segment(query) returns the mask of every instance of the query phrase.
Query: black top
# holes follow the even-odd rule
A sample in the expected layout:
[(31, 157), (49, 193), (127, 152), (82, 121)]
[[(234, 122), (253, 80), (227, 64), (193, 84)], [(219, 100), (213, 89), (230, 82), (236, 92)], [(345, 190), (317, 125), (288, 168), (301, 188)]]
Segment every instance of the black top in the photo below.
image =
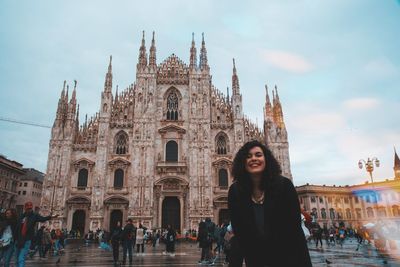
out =
[(258, 204), (253, 202), (253, 206), (255, 218), (257, 229), (258, 234), (257, 235), (260, 239), (264, 239), (265, 238), (264, 225), (264, 209), (263, 204)]
[(247, 266), (271, 266), (286, 267), (297, 266), (305, 267), (312, 266), (306, 242), (303, 231), (301, 227), (301, 215), (300, 206), (297, 193), (292, 183), (289, 179), (282, 176), (278, 176), (269, 180), (264, 193), (265, 197), (263, 205), (264, 219), (263, 227), (265, 238), (261, 239), (258, 238), (254, 239), (259, 233), (258, 226), (261, 220), (258, 211), (255, 212), (254, 204), (251, 198), (251, 194), (243, 191), (236, 182), (231, 185), (228, 194), (228, 204), (233, 231), (238, 240), (240, 249), (245, 258)]
[[(37, 213), (33, 212), (28, 212), (30, 213), (23, 213), (19, 220), (18, 221), (16, 234), (15, 239), (17, 240), (17, 244), (20, 248), (24, 246), (25, 241), (32, 240), (34, 236), (36, 223), (40, 222), (44, 222), (51, 219), (51, 216), (42, 216)], [(22, 236), (22, 227), (24, 220), (26, 220), (27, 226), (27, 231), (25, 236)]]

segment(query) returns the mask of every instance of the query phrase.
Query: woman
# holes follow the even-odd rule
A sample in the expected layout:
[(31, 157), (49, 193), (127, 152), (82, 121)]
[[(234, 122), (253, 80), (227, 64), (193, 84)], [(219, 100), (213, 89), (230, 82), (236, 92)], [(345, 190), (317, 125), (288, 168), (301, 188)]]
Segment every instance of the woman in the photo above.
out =
[(2, 258), (6, 267), (10, 266), (11, 259), (14, 252), (14, 248), (16, 232), (17, 218), (16, 211), (13, 209), (7, 209), (5, 212), (5, 216), (4, 220), (0, 224), (0, 262)]
[(199, 242), (199, 246), (201, 249), (201, 258), (199, 261), (199, 263), (207, 263), (209, 260), (210, 262), (210, 241), (208, 238), (207, 224), (203, 221), (202, 220), (199, 224), (197, 240)]
[(170, 256), (175, 256), (174, 251), (175, 253), (175, 249), (176, 233), (175, 231), (170, 224), (169, 226), (168, 224), (167, 228), (166, 241), (166, 248), (167, 254), (168, 252)]
[[(290, 180), (282, 176), (280, 167), (270, 150), (258, 141), (250, 141), (241, 147), (234, 158), (232, 173), (235, 181), (230, 187), (228, 195), (228, 203), (233, 231), (238, 242), (240, 251), (243, 255), (248, 267), (275, 266), (283, 266), (287, 267), (294, 266), (312, 266), (301, 223), (300, 207), (296, 190)], [(241, 266), (241, 263), (230, 263), (230, 266)]]
[(111, 241), (112, 246), (113, 256), (114, 265), (117, 265), (119, 260), (119, 249), (120, 241), (122, 233), (122, 229), (120, 221), (118, 221), (116, 227), (112, 230)]
[(140, 247), (141, 249), (141, 253), (144, 253), (144, 235), (145, 231), (142, 225), (143, 224), (139, 224), (139, 226), (136, 231), (136, 239), (137, 253), (140, 253)]

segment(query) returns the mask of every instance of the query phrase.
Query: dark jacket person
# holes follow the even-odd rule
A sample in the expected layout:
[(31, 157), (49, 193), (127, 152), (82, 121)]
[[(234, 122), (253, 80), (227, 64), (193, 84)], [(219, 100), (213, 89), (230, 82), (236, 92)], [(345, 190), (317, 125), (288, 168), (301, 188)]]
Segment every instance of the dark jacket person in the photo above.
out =
[(32, 202), (26, 202), (24, 206), (25, 211), (20, 218), (17, 225), (16, 240), (16, 259), (18, 267), (25, 267), (25, 257), (29, 250), (35, 231), (35, 227), (36, 223), (40, 222), (44, 222), (53, 218), (51, 214), (48, 216), (42, 216), (35, 212), (33, 212), (33, 206)]
[[(237, 153), (234, 160), (232, 172), (234, 177), (234, 182), (230, 187), (228, 197), (228, 205), (230, 213), (232, 227), (239, 244), (239, 248), (245, 259), (247, 267), (255, 267), (268, 266), (284, 267), (299, 266), (303, 267), (312, 266), (305, 238), (301, 226), (300, 206), (296, 190), (290, 180), (282, 176), (280, 167), (270, 150), (258, 141), (249, 141)], [(229, 266), (242, 266), (241, 263), (232, 262)]]

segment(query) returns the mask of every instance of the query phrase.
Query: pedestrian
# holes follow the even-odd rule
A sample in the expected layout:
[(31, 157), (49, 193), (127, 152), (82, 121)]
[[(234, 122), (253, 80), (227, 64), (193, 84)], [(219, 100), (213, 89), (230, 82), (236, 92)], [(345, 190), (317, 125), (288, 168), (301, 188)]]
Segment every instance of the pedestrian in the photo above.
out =
[(30, 251), (29, 256), (31, 259), (33, 258), (37, 251), (39, 251), (39, 255), (40, 253), (41, 243), (43, 235), (43, 232), (44, 226), (41, 226), (37, 232), (36, 233), (32, 241), (32, 245), (31, 246), (32, 250)]
[(176, 233), (172, 226), (170, 225), (167, 226), (166, 243), (166, 252), (171, 256), (175, 256), (174, 251), (175, 253), (175, 245), (176, 237)]
[(160, 236), (159, 229), (158, 231), (154, 230), (153, 231), (153, 232), (151, 236), (152, 238), (152, 247), (155, 248), (158, 240)]
[(11, 259), (15, 249), (15, 239), (16, 233), (17, 217), (15, 209), (7, 209), (0, 223), (0, 262), (2, 258), (5, 267), (9, 267)]
[(343, 245), (346, 235), (346, 231), (344, 227), (341, 227), (338, 231), (339, 239), (339, 243), (342, 248), (343, 246)]
[(119, 249), (122, 232), (121, 223), (118, 221), (116, 226), (112, 229), (111, 238), (112, 249), (113, 253), (113, 257), (114, 265), (118, 265), (119, 257)]
[(33, 206), (32, 202), (26, 202), (24, 206), (25, 211), (22, 215), (18, 221), (16, 232), (16, 265), (19, 267), (25, 267), (25, 259), (31, 245), (32, 240), (34, 236), (34, 232), (35, 226), (37, 222), (44, 222), (53, 218), (57, 217), (57, 215), (53, 216), (51, 212), (49, 216), (42, 216), (35, 212), (33, 212)]
[(323, 248), (322, 239), (322, 233), (323, 231), (319, 224), (317, 222), (314, 232), (314, 236), (316, 244), (316, 248), (318, 248), (318, 244), (320, 241), (321, 248)]
[(139, 253), (141, 247), (141, 253), (144, 253), (144, 229), (141, 223), (139, 223), (139, 226), (136, 231), (136, 239), (137, 253)]
[(279, 164), (267, 147), (258, 141), (249, 141), (241, 147), (234, 158), (232, 172), (234, 180), (229, 189), (228, 198), (228, 204), (233, 231), (248, 267), (271, 266), (300, 266), (304, 267), (312, 266), (305, 238), (301, 225), (301, 212), (297, 193), (292, 183), (289, 179), (282, 176)]
[(132, 251), (135, 244), (136, 234), (136, 228), (133, 226), (132, 219), (128, 219), (126, 224), (122, 232), (123, 252), (123, 264), (126, 264), (127, 253), (129, 257), (129, 264), (132, 264), (132, 255), (133, 251)]
[(40, 253), (40, 258), (46, 258), (47, 253), (49, 249), (50, 249), (52, 244), (52, 240), (49, 228), (44, 227), (43, 234), (41, 244), (41, 250), (39, 251)]
[(233, 227), (229, 224), (227, 227), (225, 234), (223, 240), (224, 238), (224, 243), (223, 248), (224, 246), (225, 259), (225, 263), (229, 264), (229, 262), (231, 262), (230, 258), (232, 257), (231, 254), (231, 241), (234, 235), (232, 228)]
[(201, 249), (201, 258), (199, 261), (200, 264), (207, 264), (210, 260), (210, 249), (211, 241), (208, 232), (206, 223), (202, 220), (199, 224), (198, 230), (197, 241), (199, 242), (199, 246)]

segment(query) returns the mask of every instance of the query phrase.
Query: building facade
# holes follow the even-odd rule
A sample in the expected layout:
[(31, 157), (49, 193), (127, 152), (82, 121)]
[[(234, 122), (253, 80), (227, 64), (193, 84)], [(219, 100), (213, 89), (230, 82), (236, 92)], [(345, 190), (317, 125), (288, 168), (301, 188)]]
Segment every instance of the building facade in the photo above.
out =
[(305, 185), (296, 187), (302, 208), (311, 214), (316, 222), (323, 226), (329, 227), (334, 225), (338, 226), (342, 222), (347, 226), (354, 226), (363, 225), (369, 222), (375, 222), (379, 220), (394, 222), (400, 228), (400, 161), (398, 156), (395, 152), (394, 161), (394, 178), (384, 180), (371, 183), (367, 182), (363, 184), (348, 186)]
[(157, 65), (154, 32), (148, 56), (143, 33), (137, 65), (135, 82), (121, 92), (113, 93), (113, 81), (111, 56), (105, 79), (104, 89), (101, 94), (99, 113), (80, 124), (76, 96), (76, 81), (70, 100), (68, 94), (68, 86), (64, 83), (51, 135), (47, 169), (40, 208), (45, 212), (55, 211), (61, 216), (53, 222), (56, 227), (64, 227), (68, 229), (78, 229), (82, 232), (99, 228), (110, 229), (119, 221), (125, 222), (128, 217), (150, 228), (166, 227), (167, 223), (180, 230), (196, 228), (201, 219), (210, 217), (218, 223), (227, 219), (227, 198), (228, 188), (232, 181), (230, 170), (235, 153), (246, 141), (256, 139), (266, 143), (281, 163), (284, 175), (291, 178), (287, 132), (283, 118), (282, 108), (276, 87), (273, 91), (272, 102), (267, 92), (264, 110), (264, 130), (260, 129), (243, 114), (241, 90), (234, 60), (233, 65), (231, 92), (225, 95), (213, 86), (205, 43), (203, 35), (199, 58), (193, 37), (189, 53), (189, 66), (173, 54)]
[(40, 204), (42, 192), (42, 186), (44, 177), (43, 173), (35, 169), (31, 168), (23, 168), (24, 174), (20, 178), (19, 182), (17, 184), (17, 189), (16, 189), (18, 196), (16, 200), (16, 206), (17, 214), (21, 214), (23, 211), (24, 204), (29, 201), (32, 202), (34, 210), (38, 210), (40, 208)]
[(19, 182), (20, 178), (24, 173), (21, 163), (8, 159), (0, 154), (0, 205), (1, 209), (14, 208), (16, 207), (17, 193), (17, 186)]

